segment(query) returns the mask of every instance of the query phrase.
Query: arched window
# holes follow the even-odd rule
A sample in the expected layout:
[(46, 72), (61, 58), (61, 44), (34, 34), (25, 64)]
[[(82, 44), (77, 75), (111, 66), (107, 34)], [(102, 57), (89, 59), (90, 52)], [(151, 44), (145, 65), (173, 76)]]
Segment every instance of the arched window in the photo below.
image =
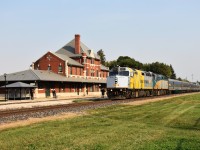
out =
[(51, 65), (49, 63), (48, 67), (48, 70), (51, 71)]
[(61, 73), (62, 73), (62, 67), (61, 63), (58, 67), (58, 72)]

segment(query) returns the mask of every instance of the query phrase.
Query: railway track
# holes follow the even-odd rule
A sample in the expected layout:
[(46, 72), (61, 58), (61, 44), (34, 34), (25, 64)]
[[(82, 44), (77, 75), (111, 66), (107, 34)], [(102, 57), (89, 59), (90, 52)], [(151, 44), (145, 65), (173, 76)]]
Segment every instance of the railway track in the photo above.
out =
[(2, 123), (11, 122), (9, 121), (24, 120), (32, 117), (35, 118), (39, 118), (48, 116), (52, 116), (57, 114), (69, 112), (81, 112), (90, 109), (94, 109), (102, 107), (104, 107), (116, 104), (123, 103), (123, 101), (118, 101), (105, 100), (101, 101), (92, 102), (76, 103), (59, 105), (43, 106), (28, 108), (13, 109), (0, 111), (0, 124)]
[(0, 111), (0, 124), (4, 123), (11, 122), (19, 120), (25, 120), (31, 118), (40, 118), (48, 116), (53, 116), (61, 113), (72, 112), (82, 112), (86, 110), (93, 109), (95, 109), (109, 106), (114, 105), (131, 102), (135, 101), (139, 101), (157, 98), (163, 98), (170, 97), (170, 95), (164, 95), (166, 96), (161, 96), (147, 97), (130, 99), (120, 100), (104, 100), (98, 101), (78, 103), (66, 104), (59, 105), (43, 106), (28, 108), (12, 109)]

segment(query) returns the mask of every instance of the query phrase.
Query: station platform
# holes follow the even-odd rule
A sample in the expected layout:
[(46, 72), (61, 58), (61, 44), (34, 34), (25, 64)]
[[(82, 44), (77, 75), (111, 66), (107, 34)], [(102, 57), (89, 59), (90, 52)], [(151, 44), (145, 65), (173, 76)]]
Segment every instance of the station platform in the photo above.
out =
[(36, 98), (32, 100), (9, 100), (5, 101), (4, 99), (0, 99), (0, 112), (1, 110), (12, 109), (29, 108), (33, 107), (46, 106), (54, 105), (67, 104), (73, 103), (76, 100), (94, 100), (101, 100), (106, 99), (106, 97), (102, 98), (101, 96), (90, 96), (78, 97), (74, 96), (72, 97), (65, 97), (51, 98), (53, 97), (47, 98)]

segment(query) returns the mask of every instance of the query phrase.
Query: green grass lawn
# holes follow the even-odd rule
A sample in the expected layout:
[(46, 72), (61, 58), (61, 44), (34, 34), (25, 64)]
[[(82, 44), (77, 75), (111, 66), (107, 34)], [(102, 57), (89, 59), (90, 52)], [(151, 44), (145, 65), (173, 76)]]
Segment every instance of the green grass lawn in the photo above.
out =
[(197, 95), (186, 96), (138, 106), (123, 105), (115, 106), (89, 111), (90, 115), (84, 116), (58, 121), (54, 121), (36, 124), (29, 126), (12, 129), (8, 129), (0, 132), (0, 150), (9, 149), (7, 150), (16, 149), (20, 150), (25, 149), (47, 149), (45, 150), (54, 149), (58, 150), (65, 149), (81, 149), (85, 150), (90, 149), (94, 150), (109, 149), (119, 150), (126, 149), (130, 150), (134, 149), (161, 150), (179, 150), (183, 149), (194, 150), (200, 149), (200, 94), (195, 94)]

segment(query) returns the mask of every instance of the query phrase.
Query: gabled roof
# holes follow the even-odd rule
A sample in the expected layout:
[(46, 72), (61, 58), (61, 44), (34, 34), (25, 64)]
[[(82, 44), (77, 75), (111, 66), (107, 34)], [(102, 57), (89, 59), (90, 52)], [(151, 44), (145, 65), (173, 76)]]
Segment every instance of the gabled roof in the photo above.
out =
[[(55, 52), (59, 54), (68, 55), (70, 57), (79, 57), (83, 55), (81, 54), (75, 54), (75, 39), (74, 39), (68, 43), (62, 47), (62, 48)], [(80, 49), (82, 54), (83, 52), (86, 53), (87, 58), (88, 57), (94, 57), (95, 59), (99, 59), (100, 61), (100, 57), (94, 53), (93, 52), (93, 51), (84, 44), (81, 42), (80, 43)]]
[[(106, 83), (106, 81), (104, 80), (91, 79), (75, 78), (68, 78), (68, 77), (57, 74), (50, 71), (42, 70), (33, 70), (29, 69), (29, 70), (22, 71), (14, 73), (8, 74), (7, 73), (6, 80), (9, 81), (53, 81), (70, 82), (77, 82), (86, 83), (84, 82), (91, 83)], [(4, 75), (1, 75), (0, 78), (0, 82), (4, 82), (5, 80)]]
[(51, 53), (51, 54), (56, 56), (64, 61), (68, 61), (66, 62), (70, 65), (83, 67), (83, 65), (76, 61), (72, 59), (66, 55), (61, 54), (52, 52), (50, 51), (49, 51), (46, 53), (36, 61), (34, 62), (36, 62), (46, 55), (47, 53)]
[(60, 58), (61, 59), (68, 62), (68, 64), (72, 65), (77, 66), (83, 67), (83, 65), (72, 59), (66, 55), (57, 53), (51, 53), (53, 54)]
[[(21, 82), (17, 82), (10, 84), (6, 85), (6, 87), (7, 88), (33, 88), (37, 86), (35, 86)], [(1, 86), (1, 87), (5, 87), (5, 86)]]
[[(23, 71), (12, 73), (6, 75), (6, 80), (9, 81), (34, 81), (39, 79), (36, 74), (33, 73), (33, 70), (26, 70), (24, 71)], [(0, 77), (0, 81), (4, 81), (5, 80), (3, 75), (1, 76)]]
[[(66, 81), (66, 77), (52, 72), (51, 71), (43, 70), (33, 70), (29, 69), (29, 70), (22, 71), (14, 73), (8, 74), (7, 73), (6, 80), (9, 81)], [(4, 76), (0, 76), (0, 81), (5, 81)]]

